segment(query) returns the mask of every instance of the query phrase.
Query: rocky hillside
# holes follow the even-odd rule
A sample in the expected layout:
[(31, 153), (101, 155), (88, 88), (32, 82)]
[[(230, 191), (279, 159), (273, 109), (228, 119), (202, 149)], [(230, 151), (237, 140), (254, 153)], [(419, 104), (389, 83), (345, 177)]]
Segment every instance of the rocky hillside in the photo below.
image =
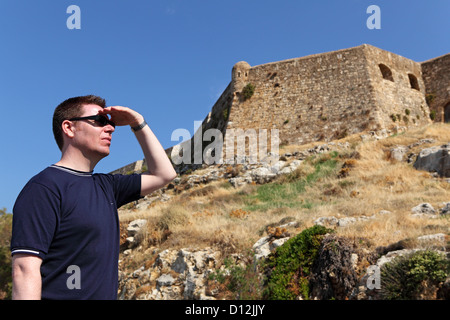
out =
[(119, 297), (123, 299), (449, 299), (450, 125), (434, 124), (405, 132), (371, 132), (331, 142), (281, 148), (279, 162), (261, 165), (248, 164), (178, 167), (179, 177), (165, 188), (137, 202), (120, 208), (121, 234)]

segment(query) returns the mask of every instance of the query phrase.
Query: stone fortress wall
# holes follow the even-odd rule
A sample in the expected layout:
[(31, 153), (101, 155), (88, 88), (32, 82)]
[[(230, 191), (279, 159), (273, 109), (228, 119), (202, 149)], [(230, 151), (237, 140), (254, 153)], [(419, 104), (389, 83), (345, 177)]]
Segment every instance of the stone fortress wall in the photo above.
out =
[(442, 122), (450, 122), (450, 54), (448, 54), (435, 58), (422, 63), (423, 81), (424, 79), (426, 90), (426, 98), (430, 107), (430, 111), (435, 113), (435, 121)]
[[(370, 130), (392, 129), (397, 126), (422, 125), (430, 122), (425, 96), (425, 87), (422, 80), (420, 64), (389, 52), (367, 45), (357, 47), (252, 67), (240, 62), (234, 67), (232, 83), (236, 87), (227, 128), (276, 128), (280, 130), (280, 142), (291, 144), (302, 144), (318, 141), (327, 141), (355, 133)], [(239, 91), (247, 82), (254, 85), (255, 91), (252, 97), (244, 101)], [(416, 79), (419, 89), (411, 87), (409, 77)], [(388, 74), (383, 76), (381, 68)]]
[[(210, 128), (220, 129), (226, 139), (226, 132), (230, 129), (279, 130), (279, 140), (281, 144), (291, 144), (300, 145), (317, 141), (328, 141), (364, 131), (395, 130), (431, 123), (429, 103), (437, 115), (435, 121), (450, 121), (449, 92), (450, 54), (421, 63), (406, 58), (370, 45), (364, 44), (357, 47), (253, 66), (244, 61), (236, 63), (232, 69), (231, 81), (202, 123), (195, 135), (200, 135)], [(255, 88), (250, 98), (243, 95), (244, 89), (249, 83)], [(193, 154), (194, 148), (194, 139), (190, 139), (191, 149)], [(212, 142), (204, 141), (203, 148)], [(172, 147), (165, 151), (170, 155)], [(433, 97), (431, 105), (429, 96)]]

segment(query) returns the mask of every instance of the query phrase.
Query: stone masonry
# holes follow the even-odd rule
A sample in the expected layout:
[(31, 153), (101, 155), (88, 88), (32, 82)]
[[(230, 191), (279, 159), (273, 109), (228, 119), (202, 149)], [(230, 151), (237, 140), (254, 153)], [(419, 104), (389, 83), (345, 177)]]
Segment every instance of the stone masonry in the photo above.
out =
[[(450, 65), (450, 54), (422, 64), (370, 45), (365, 44), (357, 47), (265, 64), (252, 67), (245, 61), (238, 62), (232, 69), (232, 80), (203, 122), (203, 132), (210, 128), (219, 128), (226, 136), (226, 131), (231, 128), (254, 129), (278, 129), (281, 144), (304, 144), (317, 141), (328, 141), (348, 135), (365, 131), (392, 130), (431, 123), (426, 97), (427, 88), (433, 88), (436, 99), (441, 105), (449, 102), (448, 91), (448, 69)], [(254, 94), (246, 100), (242, 94), (243, 88), (249, 83), (254, 86)], [(426, 84), (423, 78), (422, 69), (426, 70)]]
[(426, 97), (431, 111), (434, 111), (436, 116), (435, 121), (444, 122), (450, 122), (450, 54), (448, 54), (422, 63), (423, 79), (425, 83), (426, 91)]

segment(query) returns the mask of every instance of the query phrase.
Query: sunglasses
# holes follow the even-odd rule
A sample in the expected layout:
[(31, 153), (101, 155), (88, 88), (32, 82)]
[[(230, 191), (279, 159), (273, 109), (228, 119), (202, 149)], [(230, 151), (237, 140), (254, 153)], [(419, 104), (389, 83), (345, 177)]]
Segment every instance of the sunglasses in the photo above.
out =
[(97, 123), (103, 127), (109, 124), (115, 128), (115, 123), (110, 120), (106, 117), (102, 115), (92, 115), (94, 116), (78, 117), (69, 119), (69, 121), (86, 120), (93, 120)]

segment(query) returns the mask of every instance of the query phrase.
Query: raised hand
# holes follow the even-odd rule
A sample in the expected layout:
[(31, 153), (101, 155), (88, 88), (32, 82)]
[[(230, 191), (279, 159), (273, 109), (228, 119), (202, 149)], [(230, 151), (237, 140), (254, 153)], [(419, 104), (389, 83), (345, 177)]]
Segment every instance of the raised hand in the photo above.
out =
[(144, 120), (143, 116), (137, 112), (127, 107), (119, 106), (113, 106), (102, 109), (98, 114), (105, 115), (110, 115), (112, 121), (118, 126), (122, 126), (129, 125), (133, 127), (140, 125)]

